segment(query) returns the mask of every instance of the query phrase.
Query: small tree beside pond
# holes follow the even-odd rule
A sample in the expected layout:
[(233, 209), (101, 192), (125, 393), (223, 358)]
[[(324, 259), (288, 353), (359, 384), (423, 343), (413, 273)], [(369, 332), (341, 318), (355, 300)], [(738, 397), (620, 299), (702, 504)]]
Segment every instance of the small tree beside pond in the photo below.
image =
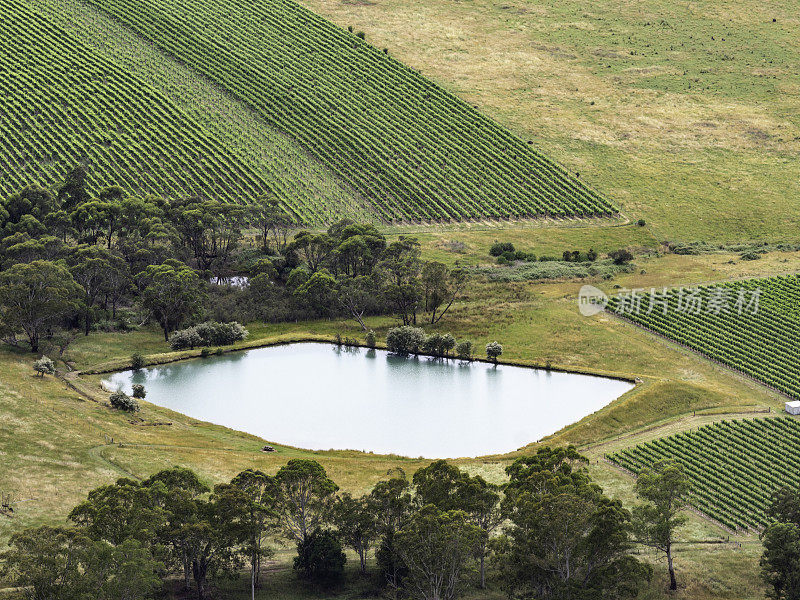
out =
[(144, 367), (146, 362), (144, 357), (141, 353), (135, 352), (131, 357), (131, 368), (134, 370), (140, 370)]
[(486, 347), (486, 354), (488, 359), (496, 364), (499, 356), (503, 353), (503, 349), (502, 345), (495, 341), (487, 344)]
[(371, 330), (366, 333), (365, 340), (366, 345), (370, 348), (376, 348), (376, 336), (374, 330)]
[(424, 343), (426, 338), (424, 332), (421, 328), (406, 325), (389, 329), (386, 340), (387, 348), (390, 352), (401, 355), (417, 354)]
[(109, 401), (112, 407), (121, 410), (128, 412), (137, 412), (139, 409), (139, 405), (136, 399), (130, 397), (120, 390), (110, 394)]
[(33, 365), (33, 370), (37, 373), (42, 377), (46, 374), (51, 375), (55, 374), (55, 365), (52, 359), (46, 356), (42, 356), (42, 357), (35, 361)]
[(469, 340), (465, 340), (458, 343), (455, 349), (457, 357), (461, 360), (466, 361), (471, 361), (473, 353), (473, 343)]

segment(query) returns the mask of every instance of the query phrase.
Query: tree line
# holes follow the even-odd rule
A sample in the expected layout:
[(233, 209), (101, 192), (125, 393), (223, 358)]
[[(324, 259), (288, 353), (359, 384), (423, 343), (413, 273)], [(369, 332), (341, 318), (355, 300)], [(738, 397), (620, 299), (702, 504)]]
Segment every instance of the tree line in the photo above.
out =
[(359, 576), (373, 578), (390, 596), (432, 600), (453, 600), (469, 585), (483, 588), (489, 583), (504, 590), (510, 598), (581, 599), (634, 597), (651, 576), (652, 568), (633, 556), (634, 540), (661, 545), (673, 532), (687, 487), (677, 465), (656, 465), (638, 489), (645, 502), (631, 513), (592, 482), (585, 467), (586, 460), (573, 448), (542, 448), (506, 467), (507, 482), (496, 486), (441, 459), (416, 471), (410, 479), (400, 470), (392, 471), (361, 498), (342, 492), (317, 461), (293, 458), (273, 475), (247, 468), (229, 482), (209, 488), (193, 471), (179, 467), (163, 470), (142, 481), (124, 478), (94, 490), (69, 513), (69, 526), (31, 528), (13, 535), (4, 556), (3, 576), (32, 598), (54, 600), (126, 598), (136, 600), (154, 597), (167, 578), (177, 579), (200, 600), (214, 595), (215, 585), (227, 577), (241, 577), (246, 570), (253, 596), (262, 584), (264, 565), (278, 541), (293, 543), (298, 551), (292, 565), (298, 577), (328, 589), (343, 583), (347, 547), (357, 556)]
[(172, 331), (203, 321), (225, 322), (276, 321), (329, 317), (354, 318), (366, 332), (365, 315), (394, 314), (403, 324), (438, 323), (465, 287), (465, 271), (421, 258), (418, 240), (402, 236), (390, 243), (373, 225), (342, 220), (321, 233), (302, 229), (272, 196), (252, 205), (239, 205), (195, 197), (167, 199), (155, 196), (129, 197), (120, 187), (107, 187), (94, 196), (87, 191), (85, 169), (77, 166), (55, 191), (30, 186), (0, 202), (0, 339), (14, 345), (25, 342), (37, 353), (43, 340), (61, 354), (79, 328), (87, 335), (92, 329), (127, 330), (151, 321), (161, 327), (166, 341)]

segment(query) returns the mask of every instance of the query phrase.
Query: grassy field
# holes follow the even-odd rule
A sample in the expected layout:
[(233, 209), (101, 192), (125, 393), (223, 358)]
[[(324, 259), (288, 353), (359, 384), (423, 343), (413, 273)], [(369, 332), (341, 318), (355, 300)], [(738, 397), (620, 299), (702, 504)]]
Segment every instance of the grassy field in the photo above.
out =
[(647, 219), (657, 240), (793, 239), (800, 223), (796, 200), (800, 194), (800, 86), (795, 75), (800, 67), (800, 50), (795, 33), (800, 22), (794, 6), (753, 0), (714, 2), (707, 0), (678, 5), (667, 0), (647, 0), (635, 3), (601, 0), (590, 5), (576, 0), (545, 0), (541, 2), (476, 0), (470, 2), (389, 0), (354, 2), (338, 0), (302, 0), (303, 4), (338, 23), (365, 31), (367, 40), (419, 70), (525, 138), (530, 139), (586, 181), (621, 204), (625, 213)]

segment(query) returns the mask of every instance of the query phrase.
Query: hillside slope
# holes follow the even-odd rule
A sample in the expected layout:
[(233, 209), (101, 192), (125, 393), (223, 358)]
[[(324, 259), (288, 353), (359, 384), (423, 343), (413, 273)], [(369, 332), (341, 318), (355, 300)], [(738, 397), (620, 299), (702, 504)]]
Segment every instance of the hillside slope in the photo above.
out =
[(265, 193), (278, 195), (298, 218), (306, 222), (328, 221), (346, 214), (362, 216), (352, 193), (329, 193), (303, 168), (283, 173), (270, 166), (243, 159), (242, 153), (231, 149), (141, 76), (137, 76), (107, 56), (97, 52), (59, 25), (59, 18), (49, 18), (33, 7), (38, 3), (1, 1), (0, 6), (0, 167), (0, 193), (9, 194), (28, 184), (52, 185), (61, 179), (68, 168), (81, 161), (88, 165), (92, 188), (116, 183), (132, 193), (180, 196), (192, 194), (216, 197), (233, 203), (252, 200)]
[(407, 219), (456, 219), (482, 217), (613, 214), (614, 206), (532, 148), (449, 93), (357, 37), (290, 1), (274, 0), (207, 2), (203, 0), (89, 0), (89, 4), (100, 8), (255, 109), (269, 123), (288, 134), (367, 199), (384, 220)]
[(628, 214), (645, 219), (658, 239), (732, 241), (755, 239), (794, 240), (800, 225), (800, 45), (797, 33), (800, 21), (797, 3), (748, 0), (677, 3), (672, 0), (642, 0), (638, 2), (565, 0), (473, 0), (455, 3), (451, 0), (388, 0), (372, 1), (300, 0), (307, 8), (343, 26), (364, 30), (368, 40), (440, 84), (566, 165), (597, 186)]

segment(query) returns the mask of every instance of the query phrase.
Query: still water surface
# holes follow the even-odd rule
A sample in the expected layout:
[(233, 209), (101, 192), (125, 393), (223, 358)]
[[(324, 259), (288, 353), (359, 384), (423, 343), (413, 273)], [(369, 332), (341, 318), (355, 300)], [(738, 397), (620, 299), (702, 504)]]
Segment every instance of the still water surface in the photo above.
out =
[(350, 449), (432, 458), (470, 457), (511, 451), (554, 432), (599, 409), (631, 388), (631, 383), (611, 379), (481, 363), (464, 364), (454, 360), (398, 357), (379, 350), (340, 349), (327, 344), (304, 343), (258, 349), (175, 363), (134, 372), (126, 371), (110, 375), (105, 384), (131, 393), (132, 383), (144, 383), (148, 402), (200, 419), (253, 434), (273, 442), (311, 449)]

